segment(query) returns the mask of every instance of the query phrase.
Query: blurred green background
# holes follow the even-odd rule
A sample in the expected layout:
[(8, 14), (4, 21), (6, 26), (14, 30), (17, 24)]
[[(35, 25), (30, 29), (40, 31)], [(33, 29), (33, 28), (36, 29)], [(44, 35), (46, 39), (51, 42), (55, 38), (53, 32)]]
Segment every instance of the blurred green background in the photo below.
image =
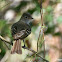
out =
[[(34, 19), (33, 23), (32, 24), (33, 28), (32, 26), (32, 33), (25, 39), (26, 43), (25, 41), (27, 47), (32, 49), (36, 51), (37, 51), (37, 42), (39, 34), (40, 28), (41, 30), (41, 35), (39, 40), (39, 44), (38, 48), (39, 46), (39, 52), (40, 50), (39, 54), (42, 56), (43, 56), (44, 48), (43, 44), (42, 35), (43, 32), (41, 28), (41, 23), (40, 8), (40, 2), (41, 0), (0, 0), (0, 35), (4, 37), (6, 40), (10, 41), (12, 40), (11, 29), (12, 24), (18, 21), (24, 12), (29, 12), (31, 14)], [(42, 7), (43, 13), (43, 18), (44, 26), (47, 28), (44, 28), (44, 29), (45, 36), (44, 34), (45, 41), (45, 45), (46, 53), (45, 57), (46, 56), (45, 58), (51, 62), (62, 62), (62, 0), (42, 0), (42, 3), (43, 9)], [(32, 55), (33, 53), (27, 50), (24, 50), (22, 47), (22, 55), (14, 54), (10, 54), (10, 50), (7, 49), (10, 48), (11, 50), (11, 46), (9, 44), (5, 43), (0, 40), (0, 61), (3, 62), (36, 62), (37, 59), (37, 62), (42, 62), (43, 60), (38, 57), (36, 59), (34, 55), (33, 56), (29, 56)], [(22, 44), (23, 46), (23, 41)]]

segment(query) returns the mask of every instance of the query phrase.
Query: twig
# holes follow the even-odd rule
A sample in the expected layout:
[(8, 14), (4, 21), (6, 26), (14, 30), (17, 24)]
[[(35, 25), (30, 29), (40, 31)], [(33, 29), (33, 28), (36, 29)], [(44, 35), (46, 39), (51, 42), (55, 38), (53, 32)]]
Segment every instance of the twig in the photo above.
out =
[[(40, 5), (40, 9), (41, 19), (41, 28), (43, 25), (43, 13), (42, 4), (42, 0), (41, 1)], [(44, 44), (44, 59), (45, 57), (45, 40), (43, 44)], [(43, 40), (44, 38), (44, 28), (43, 30)], [(42, 8), (42, 12), (41, 10)]]
[(11, 42), (10, 42), (5, 39), (0, 35), (0, 40), (2, 40), (2, 41), (7, 43), (11, 45), (12, 45)]
[[(26, 49), (34, 53), (34, 54), (36, 53), (38, 53), (33, 50), (26, 47), (23, 48)], [(49, 61), (40, 56), (41, 55), (35, 54), (42, 59), (47, 62), (49, 62)]]
[(39, 35), (37, 42), (37, 53), (38, 51), (38, 43), (41, 32), (41, 28), (40, 30)]
[[(33, 50), (26, 47), (21, 47), (28, 50), (32, 52), (42, 59), (47, 62), (50, 62), (39, 55), (37, 54), (38, 53)], [(8, 43), (8, 44), (12, 45), (10, 42), (5, 39), (0, 35), (0, 39), (4, 42)]]
[[(41, 27), (43, 26), (43, 13), (42, 4), (42, 0), (40, 0), (40, 9), (41, 21)], [(41, 29), (40, 30), (39, 35), (37, 43), (37, 53), (38, 51), (38, 44), (39, 38), (41, 34)], [(44, 59), (45, 57), (45, 41), (43, 42), (44, 48)], [(44, 39), (44, 29), (42, 29), (43, 31), (43, 41)], [(42, 8), (42, 12), (41, 10)]]
[(5, 41), (4, 43), (6, 46), (9, 51), (10, 49), (6, 43)]

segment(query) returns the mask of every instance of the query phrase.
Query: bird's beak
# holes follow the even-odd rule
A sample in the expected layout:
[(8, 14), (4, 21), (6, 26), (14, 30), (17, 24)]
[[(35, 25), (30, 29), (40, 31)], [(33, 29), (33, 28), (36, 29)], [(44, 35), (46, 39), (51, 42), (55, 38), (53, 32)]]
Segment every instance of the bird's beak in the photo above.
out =
[(31, 22), (35, 21), (34, 20), (34, 18), (31, 18)]

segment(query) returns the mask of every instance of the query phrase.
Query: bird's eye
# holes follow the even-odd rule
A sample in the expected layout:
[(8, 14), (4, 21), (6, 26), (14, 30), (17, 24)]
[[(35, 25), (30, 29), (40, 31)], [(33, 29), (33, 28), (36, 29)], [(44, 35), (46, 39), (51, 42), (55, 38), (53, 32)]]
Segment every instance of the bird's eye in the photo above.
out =
[(25, 18), (28, 18), (26, 15)]

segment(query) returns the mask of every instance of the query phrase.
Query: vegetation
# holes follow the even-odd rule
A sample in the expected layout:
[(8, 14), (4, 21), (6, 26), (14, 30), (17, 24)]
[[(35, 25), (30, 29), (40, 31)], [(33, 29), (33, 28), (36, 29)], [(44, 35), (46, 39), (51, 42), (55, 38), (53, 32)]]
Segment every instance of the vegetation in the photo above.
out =
[[(62, 11), (61, 11), (62, 9), (61, 4), (62, 6), (61, 0), (32, 0), (29, 1), (25, 0), (27, 1), (21, 0), (23, 1), (19, 0), (12, 0), (14, 1), (10, 0), (12, 1), (8, 0), (0, 0), (0, 36), (4, 36), (2, 37), (4, 38), (8, 41), (12, 41), (11, 28), (12, 24), (18, 21), (23, 13), (25, 12), (29, 12), (32, 16), (34, 19), (33, 23), (30, 25), (34, 26), (32, 28), (32, 33), (25, 39), (26, 43), (25, 41), (27, 47), (30, 49), (34, 50), (35, 51), (35, 55), (34, 53), (29, 51), (28, 49), (23, 49), (22, 47), (22, 55), (15, 54), (11, 55), (13, 54), (10, 54), (10, 50), (8, 50), (8, 48), (11, 49), (12, 46), (9, 44), (5, 42), (2, 42), (1, 38), (0, 41), (0, 58), (1, 62), (11, 62), (9, 61), (14, 62), (19, 62), (17, 61), (22, 62), (43, 62), (43, 60), (37, 55), (39, 55), (44, 58), (51, 62), (59, 62), (62, 56), (61, 50), (62, 52), (62, 45), (61, 47), (62, 42), (62, 38), (61, 40), (62, 34)], [(40, 6), (41, 2), (42, 1), (42, 9)], [(41, 14), (40, 11), (40, 7), (41, 9)], [(23, 46), (23, 41), (22, 44)], [(37, 50), (38, 47), (38, 52)], [(37, 43), (38, 41), (38, 45)], [(45, 45), (44, 43), (45, 41)]]

